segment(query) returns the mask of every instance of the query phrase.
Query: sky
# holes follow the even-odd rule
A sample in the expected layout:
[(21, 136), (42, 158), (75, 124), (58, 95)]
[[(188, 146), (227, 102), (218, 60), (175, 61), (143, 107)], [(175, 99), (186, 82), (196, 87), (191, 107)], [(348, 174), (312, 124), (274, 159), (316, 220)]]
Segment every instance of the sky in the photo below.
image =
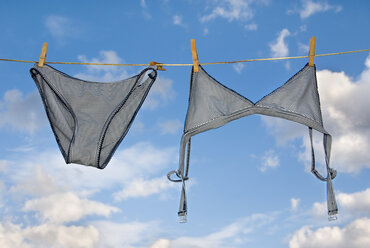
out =
[[(315, 57), (317, 76), (324, 126), (333, 138), (331, 166), (339, 172), (333, 183), (339, 209), (338, 220), (328, 222), (326, 206), (326, 185), (310, 173), (311, 156), (307, 127), (281, 119), (256, 115), (239, 119), (217, 129), (195, 135), (192, 140), (190, 179), (187, 184), (188, 210), (188, 224), (178, 223), (177, 214), (182, 184), (169, 182), (166, 177), (169, 171), (177, 169), (180, 144), (188, 101), (190, 66), (165, 67), (166, 71), (159, 71), (157, 79), (128, 133), (105, 170), (64, 162), (47, 119), (37, 88), (29, 73), (32, 63), (0, 62), (0, 247), (24, 248), (45, 247), (126, 247), (130, 248), (277, 247), (302, 248), (317, 247), (334, 248), (364, 248), (370, 246), (370, 114), (368, 110), (370, 85), (370, 52), (362, 52), (335, 56)], [(166, 63), (192, 63), (190, 40), (195, 38), (200, 63), (277, 57), (308, 55), (310, 37), (316, 36), (316, 54), (370, 49), (370, 35), (368, 31), (370, 3), (366, 1), (303, 0), (297, 1), (259, 0), (213, 0), (59, 1), (4, 1), (0, 2), (1, 51), (0, 58), (30, 60), (38, 60), (43, 42), (48, 42), (47, 61), (119, 63), (147, 63), (151, 61)], [(215, 65), (205, 65), (204, 69), (218, 81), (255, 102), (283, 84), (307, 63), (308, 59), (299, 59)], [(87, 66), (83, 65), (52, 65), (57, 69), (77, 78), (101, 82), (117, 81), (138, 74), (144, 67)], [(322, 135), (314, 131), (314, 142), (318, 169), (324, 173)]]

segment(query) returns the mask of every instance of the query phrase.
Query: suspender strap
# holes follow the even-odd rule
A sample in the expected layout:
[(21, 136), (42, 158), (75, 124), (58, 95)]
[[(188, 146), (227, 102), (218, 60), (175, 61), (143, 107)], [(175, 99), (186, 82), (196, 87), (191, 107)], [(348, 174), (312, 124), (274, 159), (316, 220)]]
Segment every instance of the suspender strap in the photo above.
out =
[(183, 178), (181, 174), (180, 174), (182, 182), (182, 188), (180, 202), (178, 214), (179, 222), (182, 223), (186, 223), (187, 221), (187, 206), (186, 191), (185, 180), (183, 180)]
[(323, 133), (323, 142), (325, 154), (325, 159), (327, 171), (327, 176), (326, 178), (324, 177), (316, 170), (315, 165), (315, 158), (313, 144), (312, 133), (312, 129), (313, 128), (309, 127), (309, 133), (311, 145), (312, 161), (312, 163), (311, 172), (319, 179), (327, 182), (327, 204), (328, 210), (329, 220), (335, 220), (337, 216), (335, 216), (338, 212), (338, 210), (332, 183), (332, 179), (334, 179), (337, 173), (334, 169), (330, 168), (329, 164), (330, 164), (331, 142), (331, 136), (328, 134)]
[[(180, 204), (178, 214), (180, 224), (181, 223), (186, 223), (187, 221), (187, 205), (186, 192), (186, 188), (185, 181), (189, 179), (188, 176), (189, 168), (190, 156), (191, 142), (191, 138), (187, 143), (187, 144), (186, 164), (185, 168), (181, 167), (176, 171), (172, 171), (167, 174), (167, 177), (170, 181), (175, 182), (182, 182), (182, 189), (181, 193)], [(179, 179), (175, 179), (171, 178), (171, 174), (175, 174)]]

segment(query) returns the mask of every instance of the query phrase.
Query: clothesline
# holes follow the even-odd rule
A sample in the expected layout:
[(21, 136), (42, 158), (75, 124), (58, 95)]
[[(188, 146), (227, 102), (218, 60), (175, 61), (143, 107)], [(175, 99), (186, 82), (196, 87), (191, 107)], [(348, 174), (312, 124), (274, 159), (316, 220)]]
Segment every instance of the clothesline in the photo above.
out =
[[(201, 65), (207, 65), (230, 64), (247, 62), (264, 61), (283, 60), (292, 59), (309, 58), (308, 54), (305, 56), (282, 57), (265, 58), (255, 59), (251, 59), (232, 61), (220, 62), (216, 62), (198, 63)], [(91, 65), (114, 66), (148, 66), (151, 64), (123, 64), (105, 63), (101, 63), (67, 62), (57, 62), (45, 61), (45, 64), (61, 64), (84, 65)], [(370, 49), (365, 49), (361, 50), (358, 50), (342, 52), (331, 53), (323, 54), (318, 54), (314, 55), (314, 57), (318, 57), (338, 55), (345, 54), (356, 53), (370, 51)], [(38, 61), (21, 60), (13, 59), (4, 59), (0, 58), (0, 61), (16, 62), (31, 63), (38, 63)], [(160, 63), (156, 63), (157, 65), (162, 66), (193, 66), (193, 64), (174, 64)]]

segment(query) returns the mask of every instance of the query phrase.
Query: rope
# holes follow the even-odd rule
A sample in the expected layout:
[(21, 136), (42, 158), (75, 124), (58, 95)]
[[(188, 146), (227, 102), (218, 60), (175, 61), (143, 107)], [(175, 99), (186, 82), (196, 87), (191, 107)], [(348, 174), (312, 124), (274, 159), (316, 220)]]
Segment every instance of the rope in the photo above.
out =
[[(200, 63), (200, 65), (210, 65), (227, 64), (242, 63), (246, 62), (265, 61), (281, 60), (294, 59), (308, 58), (310, 56), (305, 56), (283, 57), (268, 58), (252, 59), (242, 60), (223, 62), (216, 62)], [(149, 64), (122, 64), (100, 63), (94, 63), (72, 62), (50, 62), (46, 61), (45, 64), (61, 64), (84, 65), (91, 65), (114, 66), (149, 66)], [(356, 53), (370, 51), (370, 49), (364, 49), (362, 50), (358, 50), (342, 52), (331, 53), (323, 54), (317, 54), (313, 57), (318, 57), (338, 55), (345, 54)], [(0, 61), (20, 62), (27, 63), (38, 63), (38, 61), (17, 60), (15, 59), (1, 59), (0, 57)], [(193, 66), (193, 64), (172, 64), (158, 63), (155, 65), (162, 66)]]

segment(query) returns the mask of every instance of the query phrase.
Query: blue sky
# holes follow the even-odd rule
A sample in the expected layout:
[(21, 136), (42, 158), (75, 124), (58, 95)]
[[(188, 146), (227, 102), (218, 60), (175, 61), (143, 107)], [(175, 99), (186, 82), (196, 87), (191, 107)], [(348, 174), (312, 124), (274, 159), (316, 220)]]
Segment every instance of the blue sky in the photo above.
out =
[[(167, 172), (177, 168), (179, 146), (187, 107), (190, 73), (190, 67), (166, 67), (167, 71), (161, 72), (130, 130), (107, 167), (103, 170), (72, 164), (65, 164), (48, 123), (36, 86), (28, 73), (33, 64), (0, 61), (0, 247), (133, 247), (168, 248), (195, 247), (351, 247), (362, 248), (370, 245), (370, 115), (368, 110), (370, 83), (370, 53), (359, 53), (315, 58), (319, 91), (325, 128), (333, 135), (331, 166), (337, 169), (339, 175), (333, 181), (339, 208), (338, 221), (328, 222), (326, 211), (326, 185), (309, 173), (311, 160), (308, 132), (305, 126), (272, 117), (250, 116), (193, 137), (190, 176), (188, 186), (188, 224), (178, 224), (177, 215), (181, 185), (169, 182), (166, 178)], [(195, 38), (200, 62), (212, 62), (286, 56), (307, 55), (310, 36), (316, 36), (316, 54), (346, 51), (370, 48), (370, 34), (368, 30), (370, 3), (366, 1), (334, 1), (312, 0), (291, 1), (257, 0), (208, 0), (202, 1), (139, 0), (135, 1), (0, 1), (1, 48), (0, 58), (38, 60), (43, 42), (48, 42), (47, 60), (56, 61), (118, 63), (146, 63), (153, 61), (168, 63), (192, 63), (190, 39)], [(307, 63), (307, 59), (203, 66), (208, 73), (230, 88), (255, 101), (279, 87)], [(86, 66), (81, 65), (53, 65), (58, 69), (75, 77), (102, 82), (118, 80), (137, 74), (143, 67)], [(322, 134), (313, 133), (319, 169), (323, 172)]]

